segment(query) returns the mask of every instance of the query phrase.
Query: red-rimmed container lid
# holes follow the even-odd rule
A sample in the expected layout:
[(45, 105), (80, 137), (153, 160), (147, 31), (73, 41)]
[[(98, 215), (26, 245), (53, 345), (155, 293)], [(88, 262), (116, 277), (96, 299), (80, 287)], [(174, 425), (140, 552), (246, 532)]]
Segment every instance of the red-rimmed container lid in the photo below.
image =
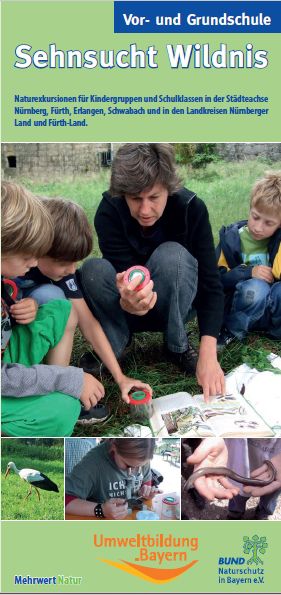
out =
[(145, 390), (137, 390), (129, 394), (129, 396), (130, 402), (129, 400), (130, 405), (138, 406), (146, 404), (150, 402), (151, 400), (151, 395), (149, 391)]
[(137, 291), (141, 290), (144, 287), (149, 283), (150, 279), (150, 274), (147, 268), (145, 267), (136, 265), (128, 269), (125, 274), (124, 279), (124, 283), (128, 284), (138, 275), (140, 279), (140, 281), (138, 285), (135, 289)]
[(12, 299), (12, 300), (16, 301), (18, 293), (18, 288), (15, 282), (16, 281), (14, 281), (10, 279), (4, 279), (3, 281), (9, 294)]
[(174, 497), (170, 496), (169, 496), (162, 498), (162, 503), (168, 505), (174, 506), (178, 504), (178, 499)]

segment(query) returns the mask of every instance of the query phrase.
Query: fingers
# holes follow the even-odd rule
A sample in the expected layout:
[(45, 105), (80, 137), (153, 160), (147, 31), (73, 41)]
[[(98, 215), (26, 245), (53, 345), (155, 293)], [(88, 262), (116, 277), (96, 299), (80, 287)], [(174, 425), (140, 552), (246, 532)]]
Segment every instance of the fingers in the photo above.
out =
[(96, 406), (102, 397), (93, 393), (85, 396), (81, 396), (81, 400), (85, 409), (88, 410), (92, 407)]
[[(155, 303), (156, 292), (153, 292), (153, 284), (151, 280), (148, 285), (143, 289), (141, 291), (132, 293), (129, 289), (129, 285), (127, 290), (129, 294), (124, 291), (124, 295), (122, 297), (130, 299), (138, 306), (143, 309), (149, 309), (152, 303)], [(132, 284), (135, 280), (131, 282)]]
[(268, 466), (265, 464), (263, 464), (263, 465), (251, 472), (251, 477), (255, 478), (259, 477), (259, 479), (267, 479), (268, 477), (269, 469), (268, 471)]
[(245, 492), (245, 494), (250, 495), (254, 497), (259, 497), (265, 495), (270, 494), (277, 490), (280, 490), (281, 485), (279, 481), (275, 481), (264, 487), (246, 486), (243, 488), (243, 492)]
[(128, 508), (127, 506), (121, 507), (122, 506), (116, 508), (114, 512), (114, 520), (121, 520), (125, 518), (127, 516), (128, 512)]
[(155, 292), (153, 292), (151, 302), (150, 300), (149, 306), (150, 311), (155, 306), (157, 299), (157, 293)]
[(90, 407), (97, 405), (98, 402), (100, 401), (101, 397), (93, 393), (94, 394), (89, 395)]
[(214, 490), (213, 494), (214, 498), (221, 499), (232, 499), (234, 495), (236, 495), (238, 494), (239, 490), (235, 489), (236, 488), (226, 489), (222, 486), (220, 486), (218, 485)]
[(152, 395), (153, 394), (153, 390), (150, 385), (142, 382), (142, 381), (135, 379), (131, 379), (132, 383), (132, 385), (130, 388), (134, 387), (140, 389), (147, 391)]
[(218, 479), (219, 482), (225, 489), (230, 490), (236, 494), (240, 493), (239, 492), (239, 488), (234, 486), (232, 482), (226, 477), (222, 476), (219, 476)]
[(18, 316), (19, 315), (13, 316), (16, 322), (20, 324), (28, 324), (34, 321), (35, 317), (35, 314), (32, 315), (30, 314), (26, 315), (22, 315)]
[(128, 505), (125, 499), (113, 498), (112, 499), (107, 501), (103, 507), (106, 511), (106, 516), (115, 520), (124, 518), (127, 516), (128, 510)]
[(32, 298), (25, 298), (21, 300), (14, 304), (10, 306), (11, 311), (23, 312), (26, 311), (37, 311), (38, 307), (37, 301)]
[(147, 300), (144, 302), (137, 302), (133, 304), (122, 298), (120, 300), (120, 304), (122, 309), (128, 313), (140, 316), (147, 314), (154, 306), (157, 300), (157, 294), (155, 293), (154, 292), (152, 297), (149, 301)]
[(234, 487), (226, 478), (222, 477), (215, 477), (210, 476), (206, 477), (202, 477), (195, 481), (195, 486), (198, 492), (208, 500), (213, 500), (214, 498), (221, 499), (230, 499), (239, 492), (239, 489)]
[(84, 406), (86, 410), (90, 409), (91, 407), (96, 405), (104, 396), (105, 392), (103, 385), (95, 378), (91, 375), (87, 373), (84, 373), (84, 381), (82, 393), (80, 399)]
[(105, 391), (104, 386), (96, 379), (92, 377), (92, 378), (94, 382), (89, 384), (88, 391), (88, 392), (91, 396), (92, 394), (95, 395), (98, 400), (102, 399), (104, 397)]
[(148, 498), (150, 494), (151, 490), (151, 486), (145, 485), (143, 485), (140, 490), (140, 495), (145, 498)]
[(87, 412), (91, 407), (91, 403), (89, 398), (84, 396), (81, 396), (80, 400), (83, 405), (84, 408)]
[(130, 402), (129, 394), (128, 393), (129, 391), (125, 388), (124, 387), (121, 391), (121, 397), (123, 401), (127, 404), (131, 403)]
[(217, 379), (216, 384), (216, 395), (220, 395), (225, 396), (226, 392), (226, 386), (224, 374), (223, 374)]
[(124, 270), (123, 272), (119, 273), (116, 274), (116, 285), (119, 290), (123, 283), (125, 272)]
[(220, 367), (213, 372), (213, 370), (208, 371), (202, 374), (198, 367), (196, 373), (198, 384), (202, 386), (203, 393), (205, 402), (210, 402), (210, 397), (217, 395), (225, 395), (226, 389), (225, 384), (225, 380), (224, 375)]
[(27, 324), (31, 322), (35, 319), (38, 308), (37, 302), (32, 298), (25, 298), (14, 304), (10, 308), (11, 313), (16, 321), (21, 324)]
[[(134, 276), (134, 277), (127, 286), (128, 289), (134, 291), (136, 290), (142, 279), (142, 274), (140, 273)], [(153, 282), (150, 281), (148, 285), (147, 283), (147, 286)]]
[[(247, 494), (249, 494), (256, 497), (272, 493), (276, 490), (279, 490), (281, 486), (281, 482), (278, 480), (272, 482), (267, 486), (260, 487), (258, 486), (244, 486), (243, 491)], [(263, 463), (263, 465), (256, 469), (251, 473), (251, 477), (254, 478), (265, 481), (269, 479), (271, 475), (270, 471), (267, 465)]]
[[(154, 286), (154, 282), (151, 278), (150, 280), (145, 287), (140, 290), (136, 292), (140, 300), (141, 299), (142, 299), (152, 292)], [(135, 291), (140, 283), (140, 277), (138, 274), (126, 287), (128, 291)]]
[(105, 394), (105, 390), (103, 385), (97, 380), (95, 378), (95, 381), (94, 392), (98, 399), (99, 399), (103, 398)]
[(209, 383), (205, 383), (202, 387), (204, 397), (204, 401), (207, 403), (209, 403), (210, 391)]
[(129, 396), (130, 391), (134, 388), (147, 391), (152, 395), (153, 391), (150, 385), (146, 384), (139, 380), (127, 377), (125, 377), (122, 383), (119, 384), (121, 391), (122, 398), (128, 405), (130, 401)]
[(194, 465), (198, 465), (204, 461), (204, 465), (206, 463), (205, 459), (206, 460), (211, 454), (214, 459), (223, 452), (226, 447), (223, 439), (216, 437), (207, 438), (201, 442), (192, 455), (188, 457), (187, 462)]
[(252, 270), (252, 277), (262, 280), (263, 280), (269, 283), (272, 283), (274, 279), (273, 276), (271, 267), (268, 267), (264, 265), (256, 265)]
[(139, 278), (135, 277), (128, 285), (121, 284), (117, 284), (119, 289), (121, 298), (120, 299), (120, 304), (123, 310), (128, 312), (139, 316), (144, 315), (153, 308), (156, 302), (157, 298), (157, 294), (153, 290), (154, 284), (152, 280), (142, 289), (140, 291), (136, 291), (137, 287), (139, 283)]

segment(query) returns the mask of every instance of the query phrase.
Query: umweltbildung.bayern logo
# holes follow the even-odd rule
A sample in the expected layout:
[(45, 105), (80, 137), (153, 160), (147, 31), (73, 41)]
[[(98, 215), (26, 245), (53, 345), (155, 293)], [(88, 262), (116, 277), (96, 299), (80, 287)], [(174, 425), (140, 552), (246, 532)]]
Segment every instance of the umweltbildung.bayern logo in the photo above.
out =
[(238, 585), (249, 584), (255, 586), (265, 583), (265, 574), (264, 561), (263, 557), (268, 550), (268, 545), (266, 537), (261, 537), (255, 534), (251, 537), (247, 536), (243, 536), (243, 552), (244, 556), (223, 557), (219, 557), (218, 562), (218, 582), (221, 584), (227, 584)]

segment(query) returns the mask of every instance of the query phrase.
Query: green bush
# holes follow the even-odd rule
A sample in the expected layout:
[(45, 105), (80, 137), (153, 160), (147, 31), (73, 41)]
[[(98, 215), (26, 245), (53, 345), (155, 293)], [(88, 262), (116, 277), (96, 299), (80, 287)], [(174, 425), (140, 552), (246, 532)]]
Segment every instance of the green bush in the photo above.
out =
[(194, 169), (198, 169), (204, 167), (208, 164), (219, 159), (218, 154), (216, 150), (216, 144), (212, 143), (186, 144), (185, 143), (181, 144), (175, 144), (176, 156), (176, 160), (179, 165), (191, 165)]
[(176, 143), (175, 146), (176, 161), (179, 165), (183, 165), (190, 164), (192, 161), (195, 155), (196, 151), (196, 144), (187, 143)]
[(40, 458), (41, 460), (54, 461), (58, 459), (63, 461), (64, 457), (64, 443), (62, 439), (51, 439), (53, 444), (45, 444), (45, 439), (16, 439), (18, 440), (10, 439), (2, 439), (2, 458), (6, 455), (11, 458), (19, 456), (26, 457), (31, 460), (35, 458)]

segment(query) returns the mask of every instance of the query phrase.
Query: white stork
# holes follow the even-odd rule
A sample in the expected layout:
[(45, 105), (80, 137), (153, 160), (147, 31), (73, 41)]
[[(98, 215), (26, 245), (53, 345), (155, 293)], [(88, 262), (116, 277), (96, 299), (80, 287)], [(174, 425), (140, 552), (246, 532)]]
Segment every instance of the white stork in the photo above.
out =
[(52, 481), (44, 474), (34, 469), (24, 468), (20, 470), (17, 468), (14, 462), (9, 462), (6, 470), (5, 479), (9, 473), (12, 469), (21, 479), (25, 481), (30, 485), (30, 489), (25, 499), (26, 499), (31, 495), (32, 491), (32, 487), (34, 487), (37, 493), (38, 498), (40, 501), (40, 494), (37, 488), (49, 491), (59, 492), (58, 486)]

